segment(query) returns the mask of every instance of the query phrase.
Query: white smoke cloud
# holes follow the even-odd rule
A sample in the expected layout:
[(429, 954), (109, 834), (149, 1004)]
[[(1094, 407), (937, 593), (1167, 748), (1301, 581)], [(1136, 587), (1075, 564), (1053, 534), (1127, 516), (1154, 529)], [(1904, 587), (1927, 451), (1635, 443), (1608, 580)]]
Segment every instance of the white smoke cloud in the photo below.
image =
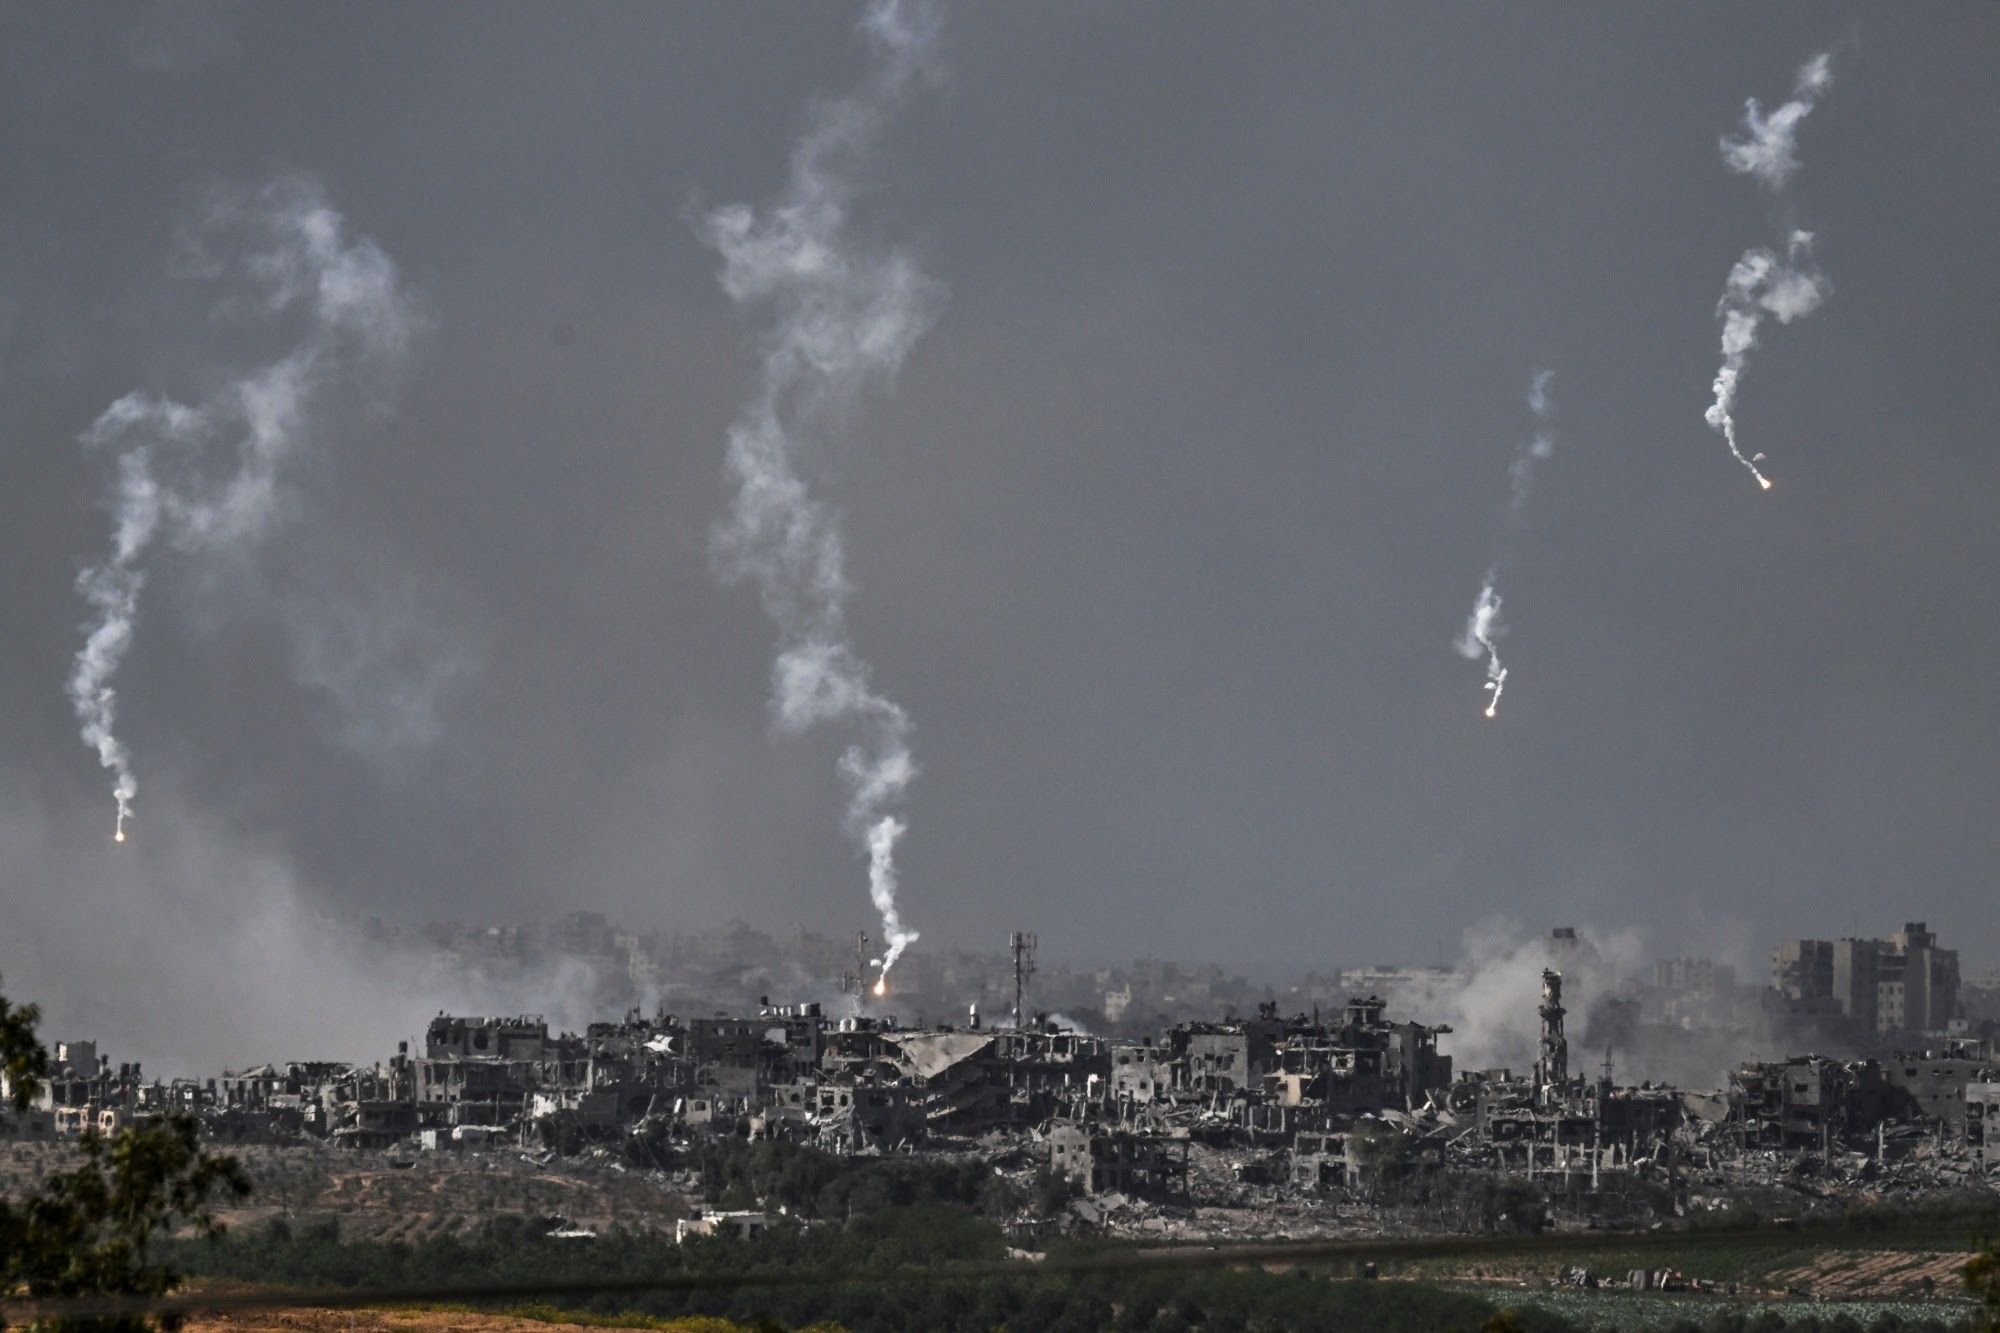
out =
[[(1485, 717), (1495, 718), (1508, 673), (1497, 652), (1497, 640), (1506, 630), (1501, 617), (1502, 599), (1497, 590), (1498, 562), (1488, 570), (1464, 629), (1453, 647), (1468, 660), (1487, 659)], [(1511, 495), (1509, 518), (1514, 526), (1520, 525), (1538, 465), (1554, 455), (1555, 440), (1552, 427), (1553, 405), (1549, 392), (1554, 372), (1543, 368), (1532, 375), (1526, 399), (1534, 419), (1534, 433), (1518, 448), (1509, 468)]]
[(1636, 931), (1578, 927), (1576, 942), (1526, 935), (1517, 922), (1492, 920), (1468, 928), (1461, 941), (1460, 958), (1448, 976), (1424, 975), (1386, 997), (1396, 1012), (1426, 1023), (1451, 1025), (1452, 1033), (1440, 1039), (1440, 1046), (1463, 1072), (1503, 1066), (1522, 1073), (1535, 1061), (1540, 1031), (1539, 1006), (1543, 969), (1554, 969), (1564, 975), (1563, 1001), (1567, 1009), (1572, 1073), (1588, 1068), (1581, 1040), (1591, 1005), (1622, 990), (1643, 964), (1642, 940)]
[(475, 669), (474, 655), (461, 640), (468, 636), (449, 590), (398, 568), (395, 559), (348, 542), (318, 543), (306, 540), (304, 555), (282, 589), (273, 589), (270, 598), (285, 633), (293, 677), (328, 702), (328, 723), (343, 744), (390, 772), (442, 737), (445, 725), (443, 703), (450, 690)]
[(1721, 432), (1732, 454), (1766, 490), (1772, 485), (1757, 465), (1766, 455), (1744, 456), (1737, 438), (1734, 411), (1740, 380), (1766, 314), (1785, 325), (1816, 310), (1830, 291), (1830, 284), (1812, 263), (1812, 233), (1796, 229), (1789, 235), (1783, 257), (1762, 245), (1745, 252), (1730, 271), (1716, 312), (1722, 323), (1721, 342), (1722, 361), (1713, 384), (1713, 400), (1704, 417), (1711, 427)]
[(781, 638), (773, 672), (774, 707), (780, 726), (795, 733), (822, 723), (846, 723), (861, 735), (839, 762), (850, 795), (844, 826), (868, 856), (870, 894), (884, 925), (884, 974), (918, 935), (905, 926), (896, 905), (895, 849), (907, 826), (893, 811), (916, 774), (908, 717), (900, 706), (872, 686), (868, 667), (851, 643), (844, 613), (849, 584), (839, 526), (825, 504), (812, 496), (798, 468), (798, 453), (839, 424), (864, 388), (892, 380), (912, 346), (934, 322), (944, 293), (901, 249), (873, 247), (850, 233), (849, 222), (861, 169), (907, 89), (932, 70), (939, 16), (924, 4), (874, 0), (859, 24), (877, 57), (868, 81), (856, 94), (822, 106), (792, 153), (788, 178), (777, 202), (760, 212), (738, 203), (717, 209), (705, 219), (704, 237), (722, 256), (721, 286), (737, 304), (768, 309), (773, 318), (756, 398), (729, 430), (727, 460), (738, 489), (731, 515), (718, 531), (717, 548), (726, 576), (754, 581)]
[(543, 1013), (552, 1025), (574, 1030), (618, 1012), (621, 991), (593, 960), (561, 958), (512, 967), (480, 966), (417, 941), (377, 943), (354, 923), (326, 917), (315, 905), (322, 898), (282, 854), (163, 790), (157, 794), (144, 859), (119, 854), (80, 831), (75, 813), (42, 800), (44, 784), (19, 771), (0, 769), (0, 901), (7, 904), (9, 930), (0, 933), (0, 992), (43, 1003), (45, 1039), (97, 1039), (114, 1061), (143, 1059), (149, 1076), (207, 1075), (272, 1059), (380, 1060), (393, 1052), (396, 1040), (418, 1038), (432, 1013)]
[(1798, 128), (1832, 84), (1831, 52), (1824, 52), (1811, 57), (1798, 71), (1792, 98), (1766, 116), (1757, 98), (1747, 99), (1741, 137), (1722, 136), (1719, 146), (1725, 163), (1731, 170), (1752, 176), (1769, 189), (1782, 190), (1801, 165), (1797, 152)]
[(311, 435), (314, 409), (334, 375), (353, 369), (386, 379), (402, 362), (414, 333), (413, 305), (394, 264), (371, 238), (353, 237), (315, 180), (288, 174), (258, 189), (216, 191), (185, 239), (195, 273), (214, 281), (247, 284), (256, 313), (298, 326), (296, 341), (284, 356), (228, 382), (193, 406), (139, 391), (114, 401), (82, 435), (88, 450), (116, 453), (111, 553), (79, 574), (78, 588), (94, 614), (66, 687), (86, 741), (113, 775), (119, 840), (138, 789), (129, 751), (117, 735), (116, 673), (131, 645), (152, 549), (161, 536), (182, 551), (196, 553), (243, 547), (258, 540), (281, 516), (283, 473)]
[(1523, 509), (1531, 492), (1536, 465), (1550, 458), (1554, 451), (1554, 439), (1550, 426), (1552, 407), (1549, 391), (1554, 372), (1543, 368), (1533, 374), (1527, 399), (1535, 424), (1534, 434), (1519, 449), (1509, 469), (1513, 511), (1517, 517)]

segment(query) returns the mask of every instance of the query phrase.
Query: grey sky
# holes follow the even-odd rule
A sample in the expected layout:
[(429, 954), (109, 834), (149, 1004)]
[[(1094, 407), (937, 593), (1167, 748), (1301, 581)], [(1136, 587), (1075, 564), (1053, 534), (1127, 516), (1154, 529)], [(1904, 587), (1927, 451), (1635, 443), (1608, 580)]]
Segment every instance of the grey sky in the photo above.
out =
[[(1973, 5), (960, 5), (949, 11), (944, 81), (911, 97), (884, 141), (856, 225), (910, 249), (949, 293), (937, 324), (813, 468), (845, 520), (854, 640), (916, 727), (902, 905), (926, 941), (995, 941), (1028, 927), (1067, 956), (1157, 951), (1288, 965), (1433, 954), (1480, 916), (1637, 926), (1653, 946), (1761, 953), (1778, 934), (1887, 930), (1916, 915), (1982, 959), (2000, 954), (1994, 795), (2000, 790), (1996, 264), (1992, 243), (2000, 10)], [(275, 875), (305, 904), (486, 921), (597, 907), (633, 924), (874, 927), (861, 865), (841, 835), (836, 735), (778, 736), (766, 707), (773, 636), (751, 592), (716, 578), (708, 544), (729, 499), (723, 432), (756, 383), (759, 325), (731, 307), (696, 222), (717, 203), (769, 201), (813, 99), (853, 87), (867, 56), (834, 5), (171, 6), (0, 9), (0, 577), (1, 975), (81, 1022), (88, 992), (178, 996), (131, 941), (189, 929), (174, 903), (266, 900)], [(275, 349), (212, 314), (213, 292), (175, 266), (175, 230), (202, 186), (259, 183), (286, 169), (314, 175), (353, 230), (377, 240), (421, 299), (427, 326), (389, 411), (341, 413), (316, 439), (280, 537), (228, 568), (163, 559), (121, 680), (124, 728), (143, 782), (134, 842), (111, 849), (108, 781), (81, 743), (61, 688), (84, 614), (71, 580), (104, 546), (103, 470), (76, 441), (103, 406), (134, 387), (190, 396)], [(1714, 305), (1738, 255), (1807, 227), (1832, 296), (1809, 320), (1765, 328), (1735, 410), (1777, 487), (1760, 495), (1702, 420), (1717, 359)], [(1530, 374), (1551, 369), (1559, 441), (1508, 549), (1503, 715), (1480, 717), (1479, 669), (1450, 650), (1501, 530)], [(1836, 83), (1799, 132), (1800, 168), (1781, 201), (1724, 168), (1717, 146), (1751, 96), (1779, 103), (1807, 55), (1833, 47)]]

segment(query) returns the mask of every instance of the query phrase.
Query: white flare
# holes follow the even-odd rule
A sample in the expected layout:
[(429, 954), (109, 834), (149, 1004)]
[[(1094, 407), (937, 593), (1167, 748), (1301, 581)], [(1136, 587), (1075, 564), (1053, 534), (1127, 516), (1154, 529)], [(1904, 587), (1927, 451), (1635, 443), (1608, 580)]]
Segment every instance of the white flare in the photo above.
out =
[(1784, 325), (1817, 309), (1831, 287), (1812, 262), (1812, 233), (1797, 229), (1790, 234), (1783, 257), (1765, 247), (1753, 247), (1740, 258), (1730, 272), (1716, 312), (1722, 324), (1721, 343), (1722, 360), (1713, 385), (1713, 400), (1704, 416), (1709, 425), (1722, 434), (1732, 456), (1768, 491), (1772, 484), (1756, 463), (1763, 455), (1745, 456), (1737, 438), (1734, 411), (1739, 385), (1765, 315), (1771, 315)]
[[(1497, 589), (1499, 559), (1488, 570), (1465, 626), (1454, 646), (1467, 659), (1485, 658), (1487, 677), (1482, 688), (1485, 695), (1484, 716), (1495, 719), (1509, 672), (1497, 653), (1496, 641), (1505, 630), (1501, 618), (1502, 601)], [(1538, 466), (1555, 453), (1554, 410), (1550, 390), (1554, 372), (1544, 368), (1533, 372), (1526, 397), (1533, 420), (1533, 434), (1518, 447), (1509, 468), (1511, 494), (1507, 517), (1512, 528), (1520, 528)]]
[(902, 925), (894, 851), (907, 826), (894, 812), (917, 771), (909, 745), (910, 721), (899, 705), (873, 688), (868, 667), (851, 642), (844, 612), (849, 585), (840, 530), (830, 510), (811, 494), (798, 465), (799, 452), (837, 430), (864, 388), (893, 380), (909, 350), (936, 319), (943, 292), (902, 250), (873, 246), (852, 235), (848, 224), (861, 172), (907, 88), (931, 72), (939, 18), (929, 5), (874, 0), (859, 24), (877, 59), (860, 91), (820, 107), (792, 153), (788, 178), (776, 203), (761, 212), (737, 203), (714, 210), (705, 220), (704, 237), (722, 256), (721, 285), (738, 305), (767, 308), (773, 317), (757, 395), (728, 431), (727, 466), (738, 489), (730, 516), (717, 532), (716, 549), (725, 576), (754, 582), (780, 636), (773, 672), (773, 709), (780, 727), (795, 733), (821, 723), (843, 723), (860, 733), (839, 761), (849, 798), (843, 826), (868, 858), (869, 890), (889, 945), (881, 964), (883, 976), (918, 934)]
[(81, 437), (87, 449), (116, 453), (111, 550), (102, 562), (82, 570), (76, 585), (93, 614), (66, 685), (84, 740), (114, 774), (115, 840), (122, 842), (137, 788), (129, 752), (117, 734), (117, 695), (113, 681), (132, 643), (149, 552), (160, 535), (187, 551), (211, 550), (255, 541), (278, 516), (282, 470), (308, 433), (310, 407), (330, 374), (344, 364), (392, 361), (401, 355), (411, 335), (412, 313), (394, 265), (370, 238), (349, 238), (342, 217), (330, 208), (315, 181), (286, 175), (258, 190), (216, 193), (189, 240), (210, 276), (248, 280), (268, 314), (302, 319), (305, 331), (287, 355), (226, 384), (196, 407), (144, 393), (127, 394), (108, 406)]
[(1505, 630), (1500, 617), (1502, 601), (1494, 586), (1494, 573), (1490, 571), (1479, 593), (1462, 635), (1455, 646), (1462, 655), (1475, 660), (1484, 656), (1487, 662), (1487, 678), (1482, 689), (1489, 694), (1484, 710), (1485, 717), (1495, 718), (1508, 673), (1497, 652), (1496, 640)]
[[(1730, 272), (1717, 311), (1721, 324), (1722, 361), (1712, 386), (1713, 399), (1704, 416), (1709, 425), (1721, 433), (1733, 458), (1748, 471), (1764, 491), (1773, 488), (1769, 477), (1757, 466), (1765, 454), (1745, 455), (1737, 437), (1734, 409), (1740, 382), (1764, 315), (1774, 315), (1783, 324), (1817, 309), (1830, 287), (1811, 262), (1812, 233), (1794, 228), (1788, 236), (1783, 257), (1763, 245), (1746, 250)], [(1767, 116), (1756, 99), (1747, 100), (1741, 137), (1724, 136), (1719, 144), (1724, 163), (1730, 170), (1749, 175), (1774, 192), (1783, 190), (1800, 165), (1797, 149), (1798, 129), (1833, 83), (1830, 51), (1809, 57), (1796, 74), (1793, 97)]]

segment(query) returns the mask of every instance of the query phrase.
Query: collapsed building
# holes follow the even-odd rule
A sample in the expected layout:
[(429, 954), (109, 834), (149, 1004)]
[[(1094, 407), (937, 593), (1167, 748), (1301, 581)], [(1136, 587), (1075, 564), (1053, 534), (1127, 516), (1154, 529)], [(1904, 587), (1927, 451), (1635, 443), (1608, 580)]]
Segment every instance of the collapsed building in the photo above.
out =
[(1803, 1157), (1878, 1177), (1912, 1155), (1949, 1163), (1955, 1179), (1984, 1181), (2000, 1170), (2000, 1066), (1990, 1041), (1961, 1037), (1877, 1061), (1807, 1055), (1737, 1067), (1724, 1091), (1692, 1092), (1661, 1084), (1618, 1085), (1608, 1057), (1596, 1072), (1573, 1068), (1561, 971), (1542, 972), (1535, 1057), (1529, 1069), (1457, 1070), (1438, 1044), (1450, 1028), (1390, 1019), (1382, 998), (1354, 997), (1334, 1011), (1286, 1015), (1268, 1001), (1251, 1016), (1179, 1023), (1158, 1036), (1108, 1039), (1030, 1013), (1019, 1023), (914, 1026), (860, 1008), (837, 1019), (817, 1004), (759, 1005), (755, 1015), (628, 1014), (577, 1033), (554, 1033), (542, 1016), (434, 1016), (415, 1055), (406, 1044), (377, 1065), (305, 1061), (255, 1066), (203, 1081), (146, 1082), (137, 1064), (115, 1066), (88, 1042), (64, 1043), (26, 1116), (0, 1117), (0, 1136), (57, 1138), (171, 1110), (197, 1115), (213, 1138), (228, 1142), (311, 1140), (358, 1151), (587, 1150), (625, 1142), (658, 1145), (712, 1134), (795, 1141), (838, 1153), (997, 1149), (1030, 1156), (1085, 1194), (1186, 1198), (1192, 1153), (1236, 1154), (1238, 1176), (1304, 1191), (1371, 1187), (1391, 1160), (1402, 1173), (1519, 1176), (1572, 1198), (1638, 1179), (1668, 1184), (1678, 1200), (1693, 1178)]
[(1508, 1070), (1493, 1071), (1472, 1081), (1460, 1104), (1470, 1103), (1476, 1131), (1473, 1144), (1485, 1150), (1492, 1165), (1536, 1176), (1584, 1174), (1597, 1181), (1605, 1171), (1628, 1171), (1636, 1160), (1654, 1158), (1687, 1116), (1679, 1092), (1669, 1088), (1614, 1086), (1608, 1068), (1596, 1079), (1571, 1075), (1560, 972), (1543, 970), (1537, 1059), (1529, 1077), (1516, 1079)]
[(1872, 1059), (1849, 1061), (1813, 1056), (1747, 1064), (1732, 1073), (1726, 1124), (1738, 1147), (1829, 1153), (1842, 1144), (1859, 1143), (1891, 1126), (1919, 1125), (1933, 1128), (1938, 1136), (1983, 1146), (1991, 1109), (1988, 1090), (2000, 1079), (2000, 1064), (1989, 1042), (1961, 1040), (1941, 1050), (1900, 1053), (1883, 1063)]

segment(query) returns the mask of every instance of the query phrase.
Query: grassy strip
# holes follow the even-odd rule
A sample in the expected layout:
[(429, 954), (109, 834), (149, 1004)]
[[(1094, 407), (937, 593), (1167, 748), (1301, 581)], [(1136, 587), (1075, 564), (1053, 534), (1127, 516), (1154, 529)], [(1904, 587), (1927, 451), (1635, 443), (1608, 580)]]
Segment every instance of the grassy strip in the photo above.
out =
[(1971, 1252), (1996, 1226), (1977, 1229), (1963, 1222), (1926, 1223), (1920, 1220), (1898, 1230), (1862, 1225), (1747, 1232), (1681, 1232), (1678, 1243), (1654, 1241), (1634, 1246), (1626, 1236), (1606, 1235), (1601, 1245), (1584, 1244), (1545, 1254), (1496, 1252), (1494, 1256), (1460, 1255), (1413, 1259), (1396, 1264), (1395, 1271), (1403, 1275), (1445, 1279), (1475, 1275), (1483, 1277), (1542, 1275), (1579, 1266), (1601, 1275), (1622, 1275), (1634, 1269), (1676, 1269), (1691, 1278), (1751, 1285), (1782, 1272), (1807, 1266), (1823, 1255), (1838, 1252)]

